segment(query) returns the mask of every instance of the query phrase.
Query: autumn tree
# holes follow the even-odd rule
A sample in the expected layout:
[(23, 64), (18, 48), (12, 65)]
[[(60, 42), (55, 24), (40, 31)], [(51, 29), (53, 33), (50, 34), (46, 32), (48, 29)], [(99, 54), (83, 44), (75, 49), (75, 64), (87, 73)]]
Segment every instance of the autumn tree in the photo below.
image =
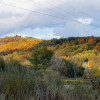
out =
[(95, 37), (91, 36), (88, 41), (91, 45), (92, 44), (94, 43), (94, 38)]
[(95, 49), (100, 51), (100, 43), (96, 43), (98, 44), (95, 46)]
[(79, 42), (79, 44), (84, 44), (85, 42), (85, 40), (84, 39), (80, 39)]

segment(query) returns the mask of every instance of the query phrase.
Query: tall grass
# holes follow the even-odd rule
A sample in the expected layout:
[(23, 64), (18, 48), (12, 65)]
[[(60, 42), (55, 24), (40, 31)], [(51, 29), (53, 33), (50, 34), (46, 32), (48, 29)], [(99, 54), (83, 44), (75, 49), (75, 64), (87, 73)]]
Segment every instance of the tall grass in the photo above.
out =
[(11, 62), (7, 62), (6, 71), (2, 73), (2, 77), (1, 88), (2, 93), (5, 94), (5, 98), (9, 100), (11, 98), (17, 100), (28, 100), (31, 95), (33, 95), (32, 93), (34, 92), (35, 86), (35, 81), (34, 72), (29, 71), (24, 68), (22, 68), (24, 67), (19, 64), (21, 63), (18, 63), (18, 62), (11, 59)]
[[(0, 95), (0, 100), (96, 100), (95, 98), (95, 94), (92, 88), (88, 85), (81, 83), (76, 83), (78, 82), (67, 84), (69, 83), (64, 82), (61, 78), (61, 77), (58, 72), (56, 72), (52, 70), (40, 70), (36, 72), (32, 71), (34, 70), (24, 68), (20, 63), (12, 59), (8, 59), (10, 60), (6, 62), (6, 71), (2, 72), (1, 75), (2, 78), (0, 82), (0, 91), (1, 97)], [(70, 86), (70, 88), (66, 88), (69, 86)]]

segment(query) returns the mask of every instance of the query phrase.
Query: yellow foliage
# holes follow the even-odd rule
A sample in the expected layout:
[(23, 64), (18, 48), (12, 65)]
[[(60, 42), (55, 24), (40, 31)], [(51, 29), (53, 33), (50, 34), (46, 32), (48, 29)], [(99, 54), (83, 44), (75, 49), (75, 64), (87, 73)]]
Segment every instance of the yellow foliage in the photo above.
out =
[(23, 38), (16, 36), (18, 37), (8, 37), (1, 39), (0, 40), (0, 52), (5, 53), (11, 53), (15, 51), (28, 50), (33, 47), (34, 47), (35, 44), (37, 44), (42, 41), (42, 40), (31, 38)]

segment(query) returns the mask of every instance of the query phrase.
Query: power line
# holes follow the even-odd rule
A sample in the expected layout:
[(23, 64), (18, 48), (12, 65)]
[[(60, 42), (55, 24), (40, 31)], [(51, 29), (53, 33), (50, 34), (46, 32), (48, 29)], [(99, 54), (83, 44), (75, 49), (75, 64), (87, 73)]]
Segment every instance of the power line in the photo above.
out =
[[(78, 21), (69, 19), (63, 18), (53, 15), (49, 14), (36, 11), (28, 9), (21, 7), (20, 7), (13, 5), (2, 2), (0, 2), (1, 3), (7, 6), (8, 6), (21, 9), (32, 12), (37, 13), (39, 14), (48, 16), (60, 19), (65, 20), (72, 21), (70, 22), (75, 22), (81, 24), (83, 24)], [(100, 27), (100, 26), (92, 24), (92, 26), (99, 27)]]
[(75, 12), (78, 12), (89, 17), (95, 18), (95, 19), (100, 21), (100, 19), (98, 19), (95, 17), (89, 14), (87, 14), (87, 13), (80, 10), (76, 8), (71, 6), (72, 7), (68, 6), (71, 8), (73, 8), (73, 9), (77, 11)]
[(22, 9), (23, 10), (32, 12), (37, 13), (42, 15), (46, 15), (52, 17), (58, 18), (59, 19), (63, 19), (63, 18), (52, 15), (45, 13), (40, 12), (28, 9), (21, 7), (20, 7), (13, 5), (2, 2), (2, 4), (7, 5), (5, 6), (9, 6), (15, 8)]
[[(91, 16), (91, 15), (81, 11), (78, 9), (72, 6), (67, 5), (67, 7), (72, 8), (78, 12), (85, 15), (96, 19), (96, 20), (100, 20), (98, 19), (93, 16)], [(44, 2), (50, 5), (53, 5), (60, 10), (64, 11), (65, 12), (71, 14), (69, 15), (74, 15), (69, 12), (59, 7), (58, 7), (51, 3), (45, 0), (44, 1)], [(64, 2), (64, 4), (65, 4), (65, 3)]]
[(37, 13), (39, 14), (48, 16), (53, 17), (64, 20), (66, 20), (79, 23), (82, 24), (80, 22), (66, 18), (62, 18), (54, 15), (49, 14), (36, 11), (28, 9), (21, 7), (20, 7), (13, 5), (2, 2), (0, 2), (1, 3), (7, 6), (8, 6), (21, 9), (32, 12)]
[[(44, 0), (44, 2), (50, 5), (52, 5), (56, 8), (65, 12), (68, 13), (73, 16), (73, 14), (57, 6), (56, 6), (48, 1)], [(71, 6), (71, 7), (69, 5), (69, 8), (72, 8), (76, 10), (78, 11), (76, 12), (80, 12), (80, 13), (88, 16), (93, 18), (94, 17), (90, 15), (77, 9)], [(100, 26), (93, 24), (92, 25), (92, 26), (99, 27), (100, 27)], [(94, 18), (97, 20), (99, 19)], [(67, 7), (68, 7), (68, 6), (67, 5)]]
[(34, 2), (36, 4), (49, 10), (52, 12), (52, 11), (66, 18), (67, 17), (63, 14), (57, 11), (47, 7), (38, 3)]
[(44, 2), (50, 5), (52, 5), (56, 8), (60, 10), (69, 14), (72, 16), (75, 16), (73, 14), (57, 6), (56, 6), (53, 4), (45, 0), (44, 1)]

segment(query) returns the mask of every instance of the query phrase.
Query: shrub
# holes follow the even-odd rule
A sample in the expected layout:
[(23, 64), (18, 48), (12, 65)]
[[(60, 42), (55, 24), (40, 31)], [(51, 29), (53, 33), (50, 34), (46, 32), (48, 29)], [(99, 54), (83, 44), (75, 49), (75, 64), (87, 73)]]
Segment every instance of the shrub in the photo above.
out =
[(73, 63), (69, 61), (62, 58), (52, 58), (51, 63), (51, 69), (55, 70), (59, 72), (60, 72), (60, 74), (67, 77), (72, 78), (76, 77), (77, 73), (77, 66)]
[(82, 77), (85, 73), (85, 69), (82, 67), (78, 67), (77, 70), (77, 75), (78, 77)]

